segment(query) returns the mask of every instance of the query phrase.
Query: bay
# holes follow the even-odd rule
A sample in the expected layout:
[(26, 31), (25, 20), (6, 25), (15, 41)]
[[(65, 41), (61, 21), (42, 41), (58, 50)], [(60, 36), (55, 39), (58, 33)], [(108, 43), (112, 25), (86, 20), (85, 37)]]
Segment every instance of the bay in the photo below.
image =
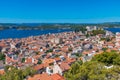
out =
[(104, 29), (112, 32), (114, 32), (112, 33), (120, 32), (120, 28), (106, 28)]
[(0, 39), (4, 39), (13, 38), (23, 38), (31, 36), (36, 36), (45, 34), (54, 33), (58, 33), (71, 31), (73, 30), (69, 29), (58, 29), (44, 30), (23, 30), (11, 29), (7, 29), (5, 30), (1, 30), (0, 33)]

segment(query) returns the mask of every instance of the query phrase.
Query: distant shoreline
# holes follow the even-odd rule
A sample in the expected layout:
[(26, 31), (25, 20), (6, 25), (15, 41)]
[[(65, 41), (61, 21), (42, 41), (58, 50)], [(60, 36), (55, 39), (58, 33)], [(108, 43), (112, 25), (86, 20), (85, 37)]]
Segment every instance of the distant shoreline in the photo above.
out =
[(22, 24), (18, 23), (0, 23), (0, 30), (10, 29), (14, 29), (27, 30), (38, 30), (53, 29), (65, 29), (63, 28), (69, 29), (73, 29), (81, 27), (91, 26), (95, 26), (105, 28), (105, 27), (108, 28), (106, 27), (111, 28), (112, 26), (112, 28), (116, 27), (119, 28), (120, 26), (120, 22), (107, 22), (105, 23), (20, 23)]

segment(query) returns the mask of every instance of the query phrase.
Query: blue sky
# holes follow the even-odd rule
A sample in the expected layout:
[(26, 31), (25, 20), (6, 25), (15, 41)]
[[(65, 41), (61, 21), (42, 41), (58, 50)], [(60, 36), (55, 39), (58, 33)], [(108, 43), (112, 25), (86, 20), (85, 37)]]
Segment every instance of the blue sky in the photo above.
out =
[(20, 23), (39, 22), (56, 22), (56, 23), (60, 22), (64, 23), (68, 22), (73, 23), (91, 23), (108, 22), (119, 22), (120, 20), (120, 0), (0, 0), (0, 22), (3, 23)]

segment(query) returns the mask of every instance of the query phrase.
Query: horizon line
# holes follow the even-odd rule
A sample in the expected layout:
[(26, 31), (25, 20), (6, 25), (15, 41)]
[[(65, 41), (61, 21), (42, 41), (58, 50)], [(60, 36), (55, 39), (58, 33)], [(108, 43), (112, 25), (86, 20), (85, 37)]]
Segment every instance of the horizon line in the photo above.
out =
[(103, 22), (0, 22), (0, 24), (96, 24), (109, 23), (120, 23), (120, 21), (105, 21)]

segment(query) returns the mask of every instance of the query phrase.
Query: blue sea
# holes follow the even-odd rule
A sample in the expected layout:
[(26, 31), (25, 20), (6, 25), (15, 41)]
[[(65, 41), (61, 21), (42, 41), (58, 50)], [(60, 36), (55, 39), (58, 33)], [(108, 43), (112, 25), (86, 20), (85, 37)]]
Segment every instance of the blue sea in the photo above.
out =
[(36, 36), (50, 33), (58, 33), (71, 31), (73, 30), (69, 29), (60, 29), (46, 30), (23, 30), (11, 29), (7, 29), (5, 30), (0, 30), (0, 39), (4, 39), (13, 38), (23, 38), (31, 36)]
[(112, 32), (114, 32), (112, 33), (120, 32), (120, 28), (106, 28), (104, 29)]
[[(23, 38), (31, 36), (36, 36), (46, 34), (53, 33), (57, 33), (66, 32), (73, 31), (70, 29), (58, 29), (44, 30), (23, 30), (11, 29), (8, 29), (4, 30), (0, 30), (0, 39), (4, 39), (13, 38)], [(119, 32), (120, 32), (120, 28), (106, 28), (104, 29), (112, 32), (114, 33)]]

